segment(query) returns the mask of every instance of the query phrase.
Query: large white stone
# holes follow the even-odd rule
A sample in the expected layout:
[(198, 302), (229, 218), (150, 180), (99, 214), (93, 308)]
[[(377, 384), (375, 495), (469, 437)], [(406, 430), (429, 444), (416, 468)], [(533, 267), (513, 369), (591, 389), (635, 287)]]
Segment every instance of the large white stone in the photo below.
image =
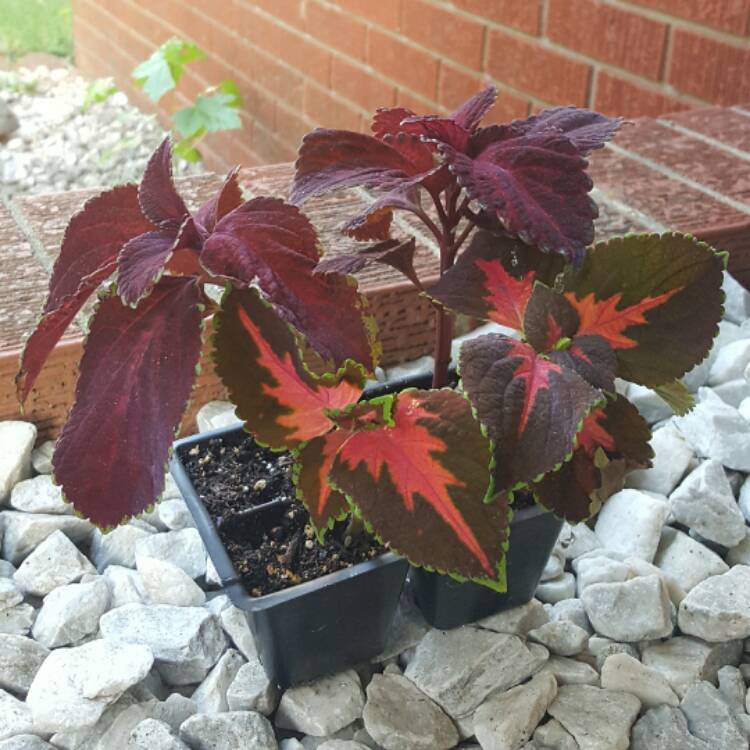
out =
[(34, 622), (37, 612), (29, 603), (22, 603), (5, 609), (0, 608), (0, 634), (7, 634), (24, 635), (28, 634)]
[(0, 505), (6, 502), (14, 485), (30, 476), (31, 468), (31, 455), (37, 435), (36, 427), (31, 423), (20, 421), (1, 421), (0, 426)]
[(549, 673), (553, 675), (559, 685), (570, 684), (577, 684), (598, 685), (600, 681), (599, 674), (591, 665), (583, 661), (566, 657), (551, 655), (549, 659), (539, 671), (539, 674), (545, 673)]
[(216, 714), (225, 712), (229, 710), (227, 695), (228, 690), (244, 662), (243, 657), (235, 649), (228, 649), (222, 656), (203, 681), (194, 692), (191, 697), (196, 707), (198, 713), (207, 714)]
[(728, 641), (750, 636), (750, 566), (737, 565), (722, 575), (709, 578), (694, 587), (682, 602), (679, 609), (678, 620), (679, 626), (683, 633), (696, 636), (710, 642)]
[(630, 693), (636, 696), (645, 707), (652, 707), (665, 704), (678, 707), (680, 700), (664, 676), (657, 671), (645, 666), (635, 658), (625, 653), (616, 653), (609, 656), (605, 659), (601, 672), (601, 686), (606, 689)]
[(18, 735), (31, 733), (34, 728), (31, 711), (27, 704), (23, 703), (6, 691), (0, 689), (0, 740), (4, 740)]
[(709, 540), (730, 547), (737, 545), (745, 536), (746, 532), (745, 520), (737, 504), (724, 468), (719, 461), (709, 460), (700, 464), (674, 491), (670, 497), (670, 507), (673, 518)]
[(50, 652), (44, 646), (25, 636), (9, 634), (0, 634), (0, 688), (22, 695), (26, 694), (36, 673)]
[(86, 574), (96, 574), (96, 569), (62, 531), (56, 531), (44, 540), (23, 562), (15, 573), (13, 578), (22, 590), (29, 594), (44, 597), (56, 588), (60, 586), (77, 582)]
[(739, 491), (738, 504), (741, 511), (746, 521), (750, 523), (750, 477), (746, 477)]
[(590, 635), (594, 632), (591, 624), (585, 612), (585, 607), (580, 599), (564, 600), (553, 605), (547, 605), (549, 609), (548, 613), (551, 621), (567, 621), (573, 623)]
[(558, 620), (529, 631), (528, 638), (532, 641), (545, 646), (553, 654), (564, 656), (572, 656), (580, 653), (585, 649), (589, 639), (588, 632), (572, 622), (564, 620)]
[(22, 602), (24, 597), (23, 592), (13, 578), (4, 578), (0, 579), (0, 612), (15, 606)]
[(633, 577), (633, 572), (630, 565), (619, 559), (615, 559), (602, 555), (580, 558), (576, 562), (576, 574), (577, 592), (579, 597), (588, 586), (597, 583), (604, 583), (621, 582)]
[[(491, 697), (476, 710), (473, 721), (475, 733), (483, 750), (517, 750), (532, 737), (536, 727), (557, 695), (558, 687), (554, 677), (548, 673), (536, 675), (527, 683)], [(398, 750), (408, 750), (407, 746)]]
[(55, 750), (52, 745), (46, 742), (39, 736), (30, 734), (21, 734), (5, 740), (0, 741), (0, 750)]
[(576, 581), (574, 576), (570, 572), (565, 572), (558, 578), (546, 581), (539, 584), (534, 595), (541, 601), (546, 603), (553, 604), (574, 597), (576, 590)]
[(584, 523), (572, 525), (564, 523), (558, 538), (555, 550), (566, 560), (573, 560), (585, 554), (601, 547), (602, 545), (593, 531)]
[(748, 750), (748, 741), (736, 723), (731, 709), (722, 698), (716, 687), (705, 681), (691, 686), (684, 697), (680, 706), (687, 719), (690, 732), (719, 750)]
[(125, 524), (117, 527), (106, 533), (102, 533), (99, 529), (94, 530), (91, 546), (91, 553), (92, 559), (98, 570), (102, 572), (111, 565), (133, 568), (136, 566), (135, 548), (138, 541), (153, 535), (154, 531), (148, 527)]
[(664, 705), (648, 710), (633, 727), (631, 750), (711, 750), (712, 746), (690, 734), (687, 721), (683, 713), (677, 708)]
[(533, 738), (534, 742), (525, 744), (521, 750), (538, 750), (538, 748), (548, 748), (551, 750), (579, 750), (578, 744), (571, 734), (564, 728), (560, 722), (555, 719), (551, 719), (545, 723), (538, 726), (534, 733)]
[(375, 674), (367, 688), (367, 700), (363, 712), (364, 727), (375, 742), (387, 750), (451, 750), (459, 741), (459, 733), (451, 720), (440, 707), (403, 676), (388, 674)]
[[(717, 395), (727, 404), (739, 410), (742, 403), (750, 394), (750, 387), (744, 378), (738, 378), (719, 385), (713, 386), (713, 392)], [(742, 413), (743, 418), (747, 418)]]
[(418, 645), (405, 671), (405, 676), (410, 679), (425, 693), (436, 702), (454, 719), (470, 715), (491, 693), (515, 686), (539, 670), (549, 656), (546, 648), (533, 644), (527, 645), (517, 636), (498, 633), (468, 626), (448, 631), (430, 630)]
[(192, 515), (185, 501), (181, 498), (170, 498), (161, 501), (157, 507), (158, 516), (164, 526), (170, 530), (179, 530), (195, 526)]
[(750, 293), (732, 276), (727, 272), (725, 272), (722, 287), (725, 296), (724, 305), (724, 319), (741, 326), (750, 316)]
[(652, 389), (635, 383), (631, 383), (628, 388), (627, 395), (628, 400), (636, 407), (643, 418), (651, 425), (666, 419), (672, 416), (673, 411), (669, 404), (664, 400)]
[(115, 702), (128, 688), (144, 679), (153, 665), (153, 656), (149, 648), (141, 645), (124, 644), (95, 640), (79, 647), (59, 649), (52, 652), (36, 674), (27, 696), (27, 703), (33, 714), (35, 732), (60, 732), (81, 729), (95, 725), (108, 705)]
[(111, 595), (111, 608), (115, 609), (126, 604), (147, 602), (148, 595), (139, 573), (129, 568), (113, 565), (105, 569), (103, 576), (109, 586)]
[(137, 563), (138, 571), (151, 602), (157, 604), (165, 604), (179, 606), (201, 606), (205, 601), (205, 594), (202, 590), (187, 573), (170, 562), (144, 556), (140, 556)]
[(278, 702), (278, 695), (275, 685), (270, 681), (262, 664), (256, 657), (241, 666), (228, 689), (226, 696), (229, 710), (252, 710), (268, 716), (275, 710)]
[(632, 579), (619, 583), (600, 583), (591, 585), (584, 590), (582, 598), (588, 617), (597, 633), (617, 641), (626, 642), (634, 642), (671, 636), (673, 630), (672, 613), (672, 606), (666, 584), (657, 574)]
[(653, 461), (652, 468), (633, 471), (628, 474), (626, 480), (626, 486), (632, 488), (655, 492), (664, 496), (668, 496), (681, 480), (687, 470), (694, 456), (693, 450), (673, 423), (669, 422), (663, 427), (654, 432), (650, 443), (655, 455)]
[(594, 532), (605, 548), (624, 554), (642, 558), (648, 562), (652, 561), (658, 545), (661, 532), (669, 510), (667, 502), (647, 493), (634, 489), (624, 489), (610, 497), (603, 507), (597, 519)]
[(729, 566), (740, 565), (750, 566), (750, 531), (739, 544), (729, 549), (726, 556), (726, 561)]
[(52, 474), (53, 469), (52, 462), (52, 457), (54, 452), (55, 442), (52, 440), (47, 440), (42, 443), (32, 451), (31, 457), (32, 467), (37, 474)]
[(358, 674), (354, 670), (350, 669), (333, 675), (325, 676), (313, 681), (289, 687), (283, 694), (276, 714), (275, 721), (277, 727), (301, 732), (318, 737), (330, 735), (347, 726), (361, 717), (365, 703), (365, 697)]
[(150, 535), (137, 541), (135, 545), (136, 562), (142, 556), (165, 560), (177, 566), (187, 573), (193, 579), (203, 576), (206, 571), (206, 551), (197, 529), (193, 528)]
[(745, 369), (750, 362), (750, 338), (744, 338), (727, 344), (719, 349), (711, 367), (708, 382), (709, 386), (716, 386), (732, 380), (742, 378)]
[(577, 740), (580, 750), (627, 750), (630, 743), (630, 730), (641, 708), (640, 700), (631, 694), (606, 690), (586, 685), (565, 685), (560, 687), (556, 698), (547, 711)]
[(71, 514), (73, 510), (71, 505), (64, 501), (61, 487), (54, 484), (52, 477), (44, 474), (20, 482), (13, 487), (10, 497), (10, 506), (16, 510), (29, 513), (62, 514)]
[(246, 613), (242, 610), (232, 605), (223, 609), (218, 616), (224, 631), (244, 657), (249, 661), (257, 658), (257, 649), (253, 635), (248, 623)]
[(48, 648), (55, 648), (76, 643), (85, 637), (97, 631), (100, 618), (108, 609), (110, 600), (109, 589), (104, 578), (99, 577), (87, 583), (72, 584), (55, 588), (45, 599), (32, 629), (33, 637)]
[(191, 750), (184, 742), (171, 733), (171, 728), (166, 723), (153, 719), (144, 719), (134, 728), (129, 737), (125, 750)]
[(20, 564), (39, 544), (56, 531), (60, 530), (75, 543), (85, 542), (90, 537), (93, 527), (89, 521), (75, 516), (44, 514), (30, 514), (17, 511), (3, 511), (0, 515), (0, 526), (4, 526), (5, 531), (3, 541), (2, 556), (8, 561), (15, 565)]
[(175, 685), (191, 684), (203, 680), (208, 672), (218, 660), (226, 646), (226, 638), (215, 616), (203, 608), (162, 605), (150, 605), (128, 604), (105, 614), (100, 621), (101, 634), (107, 641), (144, 644), (150, 648), (155, 656), (160, 674), (169, 683)]
[(658, 671), (665, 677), (679, 697), (683, 697), (690, 686), (701, 680), (716, 681), (719, 669), (727, 665), (738, 665), (742, 652), (743, 643), (739, 640), (713, 644), (689, 636), (678, 636), (664, 642), (653, 642), (642, 646), (642, 660), (645, 665)]
[(259, 713), (246, 711), (234, 711), (211, 716), (197, 714), (187, 719), (180, 728), (180, 736), (192, 750), (278, 750), (278, 745), (274, 735), (273, 728), (269, 721)]
[(724, 573), (729, 569), (727, 564), (714, 552), (704, 545), (696, 541), (686, 534), (667, 525), (662, 531), (662, 536), (653, 562), (663, 571), (674, 578), (685, 592), (689, 592), (696, 585), (707, 578)]
[(698, 402), (693, 410), (684, 416), (673, 418), (677, 427), (698, 456), (716, 460), (728, 468), (750, 473), (750, 425), (737, 410), (726, 403), (708, 388), (701, 388), (698, 392)]
[(242, 423), (236, 415), (234, 405), (227, 401), (210, 401), (200, 408), (196, 415), (196, 422), (199, 432), (203, 432)]

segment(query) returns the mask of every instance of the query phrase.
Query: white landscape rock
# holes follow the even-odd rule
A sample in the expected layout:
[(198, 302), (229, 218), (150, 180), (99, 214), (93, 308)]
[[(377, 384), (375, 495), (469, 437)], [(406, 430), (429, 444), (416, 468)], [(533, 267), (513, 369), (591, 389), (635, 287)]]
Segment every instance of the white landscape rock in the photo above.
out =
[[(550, 673), (535, 675), (529, 682), (489, 698), (475, 711), (473, 720), (475, 733), (483, 750), (516, 750), (532, 737), (536, 727), (557, 695), (558, 687), (555, 679)], [(405, 747), (392, 750), (409, 750)]]
[(543, 645), (553, 654), (564, 656), (572, 656), (582, 652), (586, 648), (589, 638), (588, 632), (572, 622), (564, 620), (558, 620), (529, 631), (528, 638), (532, 641)]
[(587, 617), (583, 603), (580, 599), (564, 600), (553, 605), (548, 605), (550, 621), (554, 622), (559, 621), (567, 621), (573, 623), (590, 635), (594, 632), (591, 624)]
[(159, 518), (165, 527), (170, 530), (179, 530), (195, 526), (192, 515), (187, 505), (183, 499), (179, 498), (170, 498), (161, 501), (157, 507), (157, 513)]
[(674, 578), (685, 592), (689, 592), (699, 583), (712, 576), (719, 575), (728, 571), (729, 567), (717, 554), (678, 529), (667, 526), (662, 530), (661, 539), (653, 562), (663, 571)]
[(253, 635), (248, 623), (246, 613), (234, 606), (230, 605), (223, 609), (218, 616), (222, 627), (227, 636), (231, 639), (235, 646), (249, 662), (257, 658), (257, 649)]
[(33, 424), (21, 421), (0, 421), (0, 505), (4, 504), (9, 498), (12, 488), (20, 481), (29, 477), (31, 472), (31, 455), (37, 435), (37, 429)]
[(681, 710), (685, 714), (691, 734), (721, 750), (748, 750), (748, 741), (735, 720), (731, 709), (722, 698), (718, 689), (706, 681), (693, 685), (687, 692), (680, 705)]
[(30, 734), (21, 734), (0, 742), (0, 750), (55, 750), (52, 745), (46, 742), (39, 736)]
[[(0, 634), (8, 634), (25, 635), (29, 633), (37, 615), (37, 611), (29, 603), (22, 603), (5, 609), (0, 607)], [(2, 584), (0, 584), (0, 589), (2, 588)]]
[(711, 367), (708, 381), (708, 385), (715, 386), (743, 377), (743, 373), (750, 362), (750, 338), (744, 338), (729, 343), (719, 349)]
[(137, 542), (156, 533), (152, 527), (137, 526), (132, 524), (125, 524), (117, 527), (108, 532), (104, 533), (97, 529), (94, 530), (91, 545), (91, 553), (92, 561), (100, 572), (113, 565), (129, 568), (136, 568), (135, 546)]
[(265, 750), (278, 750), (278, 744), (274, 735), (273, 728), (269, 721), (259, 713), (246, 711), (235, 711), (210, 716), (201, 714), (197, 714), (187, 719), (180, 728), (180, 738), (193, 750)]
[(342, 729), (361, 717), (365, 703), (365, 697), (358, 674), (354, 670), (350, 669), (333, 675), (325, 676), (313, 681), (293, 686), (287, 689), (281, 697), (275, 720), (277, 727), (298, 731), (317, 737), (330, 735)]
[(9, 504), (15, 510), (31, 513), (62, 514), (69, 514), (73, 512), (72, 506), (64, 501), (61, 487), (54, 484), (51, 476), (43, 474), (32, 478), (24, 480), (15, 485), (11, 491)]
[(56, 531), (60, 530), (74, 543), (84, 542), (88, 540), (93, 529), (92, 524), (86, 520), (75, 516), (46, 514), (32, 514), (16, 511), (2, 511), (0, 515), (0, 523), (5, 529), (3, 540), (2, 553), (3, 558), (15, 565), (19, 565), (39, 544)]
[(440, 707), (417, 688), (413, 683), (403, 676), (375, 674), (367, 688), (367, 698), (363, 713), (364, 726), (370, 736), (386, 750), (449, 750), (459, 743), (459, 733), (451, 720)]
[(14, 580), (24, 592), (37, 596), (44, 597), (56, 588), (60, 586), (77, 582), (86, 574), (96, 574), (95, 568), (62, 531), (56, 531), (44, 540), (23, 562), (13, 576)]
[(16, 735), (32, 733), (34, 728), (32, 716), (32, 713), (27, 704), (22, 702), (4, 690), (0, 689), (0, 740), (5, 740)]
[(716, 460), (728, 468), (750, 473), (750, 425), (737, 410), (726, 403), (708, 388), (701, 388), (698, 392), (698, 401), (694, 409), (686, 415), (674, 418), (675, 424), (698, 456)]
[(234, 649), (228, 649), (221, 657), (203, 681), (193, 693), (190, 698), (195, 704), (198, 713), (207, 714), (214, 714), (223, 713), (229, 710), (227, 698), (227, 693), (244, 661), (239, 652)]
[(667, 517), (669, 509), (666, 499), (662, 500), (653, 495), (634, 489), (624, 489), (610, 497), (598, 516), (594, 531), (597, 537), (605, 548), (625, 555), (639, 557), (651, 563), (658, 546), (662, 528)]
[(42, 443), (32, 451), (31, 457), (32, 467), (37, 474), (44, 475), (52, 474), (53, 467), (52, 464), (52, 457), (54, 452), (55, 442), (52, 440), (47, 440)]
[(548, 710), (549, 714), (559, 721), (578, 743), (580, 750), (627, 750), (630, 744), (630, 730), (641, 708), (641, 702), (634, 696), (627, 693), (610, 691), (587, 685), (566, 685), (560, 687), (556, 698)]
[(657, 430), (653, 434), (650, 444), (654, 451), (653, 467), (646, 469), (633, 471), (628, 474), (626, 480), (626, 486), (632, 488), (655, 492), (664, 496), (669, 495), (678, 484), (686, 472), (694, 456), (694, 452), (681, 433), (672, 422), (668, 422), (665, 426)]
[(750, 566), (737, 565), (724, 574), (707, 579), (693, 588), (680, 605), (678, 616), (678, 624), (683, 633), (696, 636), (710, 642), (730, 641), (728, 640), (750, 637)]
[(722, 285), (722, 289), (725, 295), (724, 306), (724, 318), (736, 324), (741, 324), (750, 317), (750, 293), (732, 276), (725, 271)]
[(0, 634), (0, 688), (21, 695), (25, 695), (31, 685), (35, 675), (50, 652), (47, 648), (28, 637), (10, 634)]
[(94, 726), (108, 705), (115, 702), (126, 690), (146, 677), (153, 663), (153, 655), (146, 646), (114, 643), (96, 640), (79, 647), (58, 649), (52, 652), (39, 669), (29, 690), (26, 702), (33, 715), (35, 732), (64, 732)]
[(181, 569), (169, 562), (140, 555), (137, 562), (138, 571), (150, 601), (156, 604), (163, 604), (179, 606), (200, 606), (205, 602), (206, 598), (205, 594), (189, 575)]
[(584, 523), (572, 525), (564, 523), (558, 538), (555, 550), (566, 560), (573, 560), (578, 557), (601, 547), (602, 545), (594, 532)]
[(667, 586), (657, 574), (630, 579), (624, 582), (594, 584), (587, 587), (581, 595), (588, 617), (597, 633), (617, 641), (632, 642), (667, 637), (671, 635), (673, 630), (672, 607)]
[(566, 657), (551, 655), (549, 659), (539, 671), (539, 674), (546, 673), (552, 674), (559, 685), (574, 684), (595, 685), (599, 685), (600, 680), (599, 673), (589, 664), (583, 661)]
[(430, 630), (416, 648), (413, 658), (409, 662), (404, 674), (454, 719), (468, 716), (493, 692), (511, 688), (523, 681), (540, 669), (550, 654), (544, 647), (533, 644), (527, 645), (517, 636), (497, 633), (473, 627), (467, 626), (448, 631)]
[(196, 422), (199, 432), (217, 429), (221, 427), (226, 427), (242, 423), (236, 415), (234, 406), (231, 402), (225, 401), (210, 401), (201, 407), (196, 414)]
[(630, 565), (619, 559), (615, 559), (602, 555), (588, 557), (580, 558), (576, 561), (576, 580), (578, 597), (589, 586), (596, 583), (602, 583), (623, 582), (634, 576)]
[(147, 536), (136, 541), (135, 548), (136, 563), (140, 557), (150, 557), (168, 561), (180, 568), (194, 580), (206, 574), (206, 551), (197, 529), (193, 528), (188, 528), (181, 530), (155, 534)]
[(109, 586), (111, 597), (111, 609), (116, 609), (126, 604), (137, 603), (145, 603), (149, 597), (139, 573), (134, 570), (120, 566), (113, 565), (104, 570), (103, 577)]
[(551, 619), (544, 606), (538, 599), (531, 599), (528, 603), (494, 614), (477, 621), (475, 625), (495, 632), (526, 636), (530, 630), (541, 627)]
[(692, 471), (670, 496), (670, 509), (675, 520), (688, 527), (707, 539), (728, 547), (736, 546), (746, 535), (745, 519), (738, 506), (723, 467), (718, 461), (708, 460)]
[(664, 704), (675, 706), (679, 705), (680, 699), (663, 676), (657, 671), (645, 666), (635, 658), (627, 654), (619, 653), (608, 656), (604, 662), (601, 672), (601, 686), (605, 689), (630, 693), (636, 696), (645, 707), (653, 707)]
[(11, 578), (2, 578), (0, 581), (0, 611), (6, 610), (17, 605), (23, 601), (24, 597), (23, 593), (17, 583)]
[(576, 590), (576, 579), (571, 573), (565, 572), (558, 578), (546, 581), (539, 584), (534, 595), (541, 601), (546, 603), (553, 604), (574, 597)]
[(55, 648), (76, 643), (85, 637), (97, 631), (100, 618), (108, 609), (110, 600), (109, 589), (104, 578), (98, 577), (90, 582), (66, 585), (54, 589), (45, 599), (32, 629), (33, 637), (48, 648)]
[(130, 734), (125, 750), (190, 750), (188, 746), (181, 740), (173, 735), (169, 724), (150, 718), (140, 722)]
[(138, 643), (148, 646), (154, 655), (159, 673), (171, 685), (184, 685), (202, 681), (220, 657), (227, 645), (225, 636), (215, 616), (203, 607), (176, 607), (168, 605), (151, 605), (129, 604), (108, 612), (100, 619), (100, 627), (103, 638), (112, 643)]
[(727, 552), (726, 561), (730, 566), (739, 565), (743, 565), (750, 566), (750, 532), (749, 532), (740, 543), (734, 547), (730, 548)]
[(649, 709), (633, 727), (631, 750), (711, 750), (715, 747), (690, 734), (687, 720), (681, 710), (665, 705)]
[(276, 687), (269, 679), (264, 667), (257, 658), (253, 658), (241, 666), (237, 672), (227, 691), (226, 696), (229, 710), (252, 710), (268, 716), (276, 709), (278, 702), (278, 695)]

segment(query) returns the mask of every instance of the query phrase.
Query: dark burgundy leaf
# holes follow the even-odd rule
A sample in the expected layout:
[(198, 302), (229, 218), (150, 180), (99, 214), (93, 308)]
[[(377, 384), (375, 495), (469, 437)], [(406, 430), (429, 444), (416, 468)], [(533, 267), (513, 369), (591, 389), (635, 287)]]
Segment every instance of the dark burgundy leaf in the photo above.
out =
[(101, 301), (93, 320), (81, 364), (75, 402), (55, 449), (53, 460), (56, 479), (77, 512), (102, 527), (111, 527), (143, 511), (153, 503), (163, 489), (165, 465), (173, 438), (188, 400), (195, 376), (201, 348), (200, 289), (193, 280), (163, 278), (136, 309), (125, 307), (117, 297), (109, 296)]
[(139, 200), (143, 214), (154, 224), (158, 227), (176, 231), (188, 213), (187, 209), (182, 199), (177, 192), (172, 179), (172, 157), (171, 140), (167, 136), (157, 148), (149, 160), (139, 187)]
[(217, 222), (227, 214), (243, 203), (243, 196), (238, 179), (239, 167), (235, 167), (227, 176), (219, 191), (196, 212), (195, 221), (208, 235), (212, 232)]
[(614, 382), (617, 365), (617, 358), (615, 352), (604, 338), (596, 335), (574, 337), (567, 348), (552, 352), (549, 356), (552, 361), (574, 370), (589, 383), (608, 392), (614, 392), (615, 387)]
[(435, 116), (417, 116), (406, 119), (402, 124), (403, 129), (409, 133), (434, 142), (445, 143), (462, 152), (467, 149), (470, 137), (470, 132), (450, 118)]
[(485, 114), (491, 109), (495, 102), (497, 97), (497, 89), (493, 86), (489, 86), (463, 103), (450, 117), (457, 124), (469, 132), (474, 132), (479, 125)]
[(47, 357), (70, 323), (96, 288), (114, 272), (117, 256), (126, 242), (153, 227), (141, 214), (136, 186), (128, 185), (112, 189), (87, 201), (82, 210), (71, 219), (66, 229), (60, 252), (51, 275), (49, 294), (44, 306), (42, 318), (35, 331), (26, 343), (19, 372), (16, 379), (19, 398), (23, 401), (28, 395)]
[(538, 352), (546, 353), (554, 349), (564, 339), (568, 339), (576, 333), (580, 318), (571, 303), (562, 295), (538, 281), (534, 286), (524, 313), (523, 330), (526, 338), (531, 345)]
[(149, 291), (158, 278), (171, 254), (175, 241), (175, 232), (163, 229), (142, 234), (129, 241), (123, 248), (117, 260), (117, 280), (118, 292), (126, 305), (135, 306)]
[(376, 111), (371, 128), (376, 138), (382, 139), (385, 135), (394, 135), (403, 131), (401, 124), (405, 119), (415, 116), (415, 113), (408, 109), (400, 107), (395, 108), (381, 108)]
[(413, 259), (416, 248), (414, 237), (405, 241), (391, 240), (385, 241), (351, 254), (327, 257), (320, 261), (316, 267), (315, 272), (325, 274), (333, 273), (344, 274), (353, 274), (361, 270), (372, 262), (390, 266), (404, 275), (418, 287), (422, 286), (414, 270)]
[(416, 190), (413, 186), (395, 188), (377, 199), (363, 212), (349, 221), (343, 226), (342, 231), (349, 236), (361, 241), (374, 240), (385, 240), (389, 239), (393, 213), (393, 209), (405, 210), (419, 215), (423, 214)]
[(338, 366), (348, 359), (355, 359), (370, 370), (374, 366), (371, 322), (363, 317), (365, 301), (357, 292), (355, 283), (342, 276), (314, 273), (319, 256), (318, 238), (314, 228), (307, 218), (295, 207), (273, 198), (257, 198), (247, 202), (221, 219), (204, 245), (200, 258), (203, 267), (213, 276), (225, 278), (242, 287), (255, 282), (283, 318), (300, 331), (315, 350)]

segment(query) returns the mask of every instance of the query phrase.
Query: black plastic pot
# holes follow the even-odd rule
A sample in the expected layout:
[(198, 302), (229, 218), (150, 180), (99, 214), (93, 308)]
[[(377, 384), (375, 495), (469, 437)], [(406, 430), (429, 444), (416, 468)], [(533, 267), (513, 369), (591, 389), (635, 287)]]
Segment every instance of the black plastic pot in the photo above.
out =
[[(260, 658), (270, 679), (282, 687), (337, 671), (370, 659), (383, 649), (408, 569), (408, 562), (392, 553), (281, 591), (259, 597), (250, 597), (236, 572), (210, 516), (197, 494), (180, 458), (180, 452), (214, 438), (241, 432), (242, 426), (235, 426), (206, 432), (177, 441), (170, 461), (170, 470), (194, 518), (196, 525), (223, 586), (235, 606), (245, 611), (255, 638)], [(243, 513), (243, 524), (273, 526), (289, 504), (283, 502), (271, 502)]]
[(508, 589), (506, 593), (500, 594), (484, 586), (470, 582), (461, 583), (449, 577), (417, 568), (412, 568), (410, 574), (417, 602), (427, 621), (438, 629), (450, 629), (528, 602), (533, 596), (562, 526), (563, 521), (538, 506), (518, 510), (511, 523), (510, 542), (507, 557), (507, 575)]

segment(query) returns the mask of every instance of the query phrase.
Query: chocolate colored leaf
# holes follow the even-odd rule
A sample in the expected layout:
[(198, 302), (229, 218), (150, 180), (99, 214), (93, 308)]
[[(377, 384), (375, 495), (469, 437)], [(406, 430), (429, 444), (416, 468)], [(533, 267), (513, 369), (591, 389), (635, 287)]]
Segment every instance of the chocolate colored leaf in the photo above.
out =
[(486, 427), (495, 447), (496, 481), (499, 490), (511, 490), (555, 468), (569, 457), (573, 449), (575, 436), (583, 419), (602, 397), (599, 391), (584, 381), (577, 373), (538, 355), (530, 345), (499, 334), (487, 334), (463, 343), (460, 355), (460, 372), (463, 386), (480, 420)]
[(596, 335), (604, 338), (615, 351), (618, 364), (617, 375), (626, 380), (651, 387), (663, 385), (679, 378), (705, 357), (717, 332), (723, 311), (721, 286), (724, 260), (707, 245), (689, 236), (676, 234), (629, 236), (598, 244), (590, 249), (580, 269), (570, 272), (565, 281), (566, 296), (576, 309), (581, 321), (578, 332), (580, 336)]
[(358, 294), (355, 281), (342, 276), (314, 273), (320, 253), (315, 228), (298, 208), (273, 198), (256, 198), (245, 203), (222, 218), (204, 244), (200, 259), (203, 266), (210, 275), (232, 281), (238, 287), (256, 283), (283, 318), (302, 334), (313, 348), (339, 368), (347, 359), (354, 359), (370, 370), (374, 367), (373, 323), (364, 314), (365, 300)]
[(177, 192), (172, 179), (172, 159), (171, 140), (168, 136), (160, 144), (150, 158), (139, 187), (138, 196), (143, 214), (154, 224), (160, 228), (176, 231), (188, 215), (188, 211), (182, 199)]
[(480, 230), (472, 235), (469, 246), (459, 257), (455, 265), (442, 275), (438, 283), (428, 289), (428, 295), (450, 309), (467, 315), (492, 321), (519, 331), (523, 330), (524, 315), (536, 279), (552, 281), (562, 267), (562, 258), (546, 255), (511, 238), (498, 236), (488, 231)]
[(214, 317), (214, 357), (217, 373), (228, 390), (229, 398), (236, 406), (238, 415), (260, 442), (274, 449), (297, 448), (307, 441), (327, 433), (335, 426), (326, 412), (343, 408), (357, 401), (362, 392), (365, 371), (350, 361), (339, 372), (321, 377), (312, 374), (303, 361), (294, 333), (255, 289), (233, 289), (224, 299), (220, 310)]
[(465, 154), (446, 144), (438, 147), (455, 177), (471, 199), (475, 200), (486, 210), (496, 215), (509, 233), (546, 252), (561, 253), (572, 262), (578, 263), (594, 236), (593, 220), (598, 210), (588, 194), (593, 184), (585, 172), (586, 162), (565, 135), (554, 130), (525, 133), (512, 126), (493, 126), (480, 131), (473, 137), (470, 153)]
[(334, 430), (326, 434), (314, 438), (302, 446), (295, 455), (296, 463), (293, 480), (298, 494), (310, 514), (311, 519), (319, 534), (332, 527), (335, 521), (343, 519), (350, 510), (346, 497), (331, 486), (328, 477), (337, 453), (343, 442), (350, 436), (342, 430)]
[(101, 299), (93, 320), (81, 363), (74, 405), (56, 445), (53, 460), (55, 477), (77, 512), (101, 527), (110, 527), (144, 511), (158, 498), (164, 486), (164, 469), (172, 442), (192, 389), (201, 348), (201, 330), (200, 289), (193, 280), (163, 278), (136, 309), (125, 306), (115, 295)]
[(91, 294), (114, 272), (117, 257), (125, 243), (153, 227), (141, 214), (135, 185), (126, 185), (109, 190), (87, 201), (81, 211), (73, 216), (65, 231), (60, 252), (51, 275), (49, 293), (43, 309), (41, 319), (25, 346), (18, 375), (16, 379), (19, 397), (23, 401), (28, 395), (44, 363), (58, 341)]
[(485, 114), (491, 109), (495, 102), (497, 97), (497, 89), (493, 86), (489, 86), (463, 103), (450, 117), (453, 121), (466, 130), (473, 133), (479, 125)]
[(473, 579), (499, 590), (504, 590), (504, 551), (508, 530), (508, 509), (503, 497), (492, 503), (482, 502), (491, 495), (490, 446), (464, 397), (452, 389), (432, 391), (408, 390), (386, 398), (390, 403), (389, 423), (354, 432), (340, 447), (330, 475), (334, 485), (351, 499), (378, 536), (416, 565), (432, 568), (457, 576)]

